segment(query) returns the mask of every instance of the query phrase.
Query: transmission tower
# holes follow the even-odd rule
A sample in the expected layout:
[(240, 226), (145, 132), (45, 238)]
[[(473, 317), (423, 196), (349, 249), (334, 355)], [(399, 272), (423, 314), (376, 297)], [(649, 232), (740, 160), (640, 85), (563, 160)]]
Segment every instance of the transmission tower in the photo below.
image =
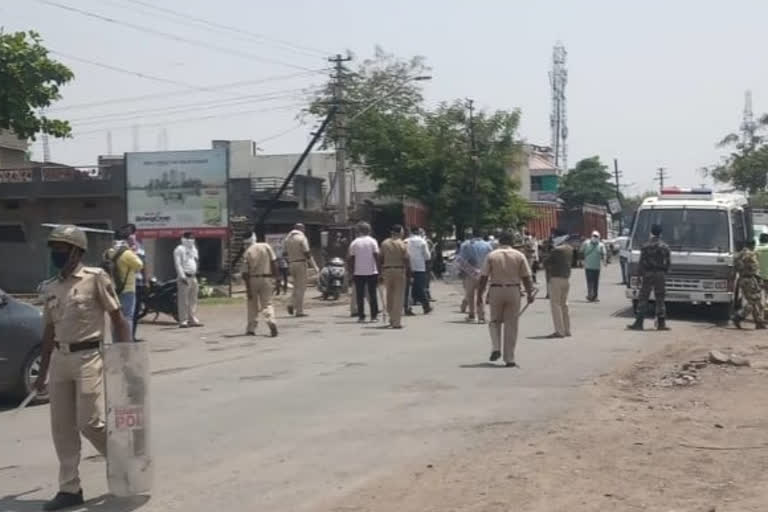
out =
[(553, 48), (553, 63), (550, 78), (552, 105), (552, 109), (550, 121), (551, 127), (551, 143), (554, 156), (554, 163), (559, 172), (568, 170), (567, 163), (567, 139), (568, 135), (566, 89), (568, 74), (566, 66), (567, 53), (563, 44), (559, 41)]
[(750, 90), (746, 90), (745, 93), (745, 99), (743, 117), (741, 128), (742, 136), (742, 143), (745, 148), (752, 146), (757, 126), (754, 120), (752, 105), (752, 94)]

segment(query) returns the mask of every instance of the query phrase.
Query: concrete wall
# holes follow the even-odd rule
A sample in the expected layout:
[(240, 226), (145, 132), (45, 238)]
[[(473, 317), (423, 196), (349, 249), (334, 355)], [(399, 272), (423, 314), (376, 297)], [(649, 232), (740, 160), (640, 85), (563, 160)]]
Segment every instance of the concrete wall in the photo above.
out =
[(12, 168), (25, 166), (27, 163), (26, 153), (28, 146), (26, 141), (15, 136), (12, 132), (5, 130), (0, 130), (0, 168)]

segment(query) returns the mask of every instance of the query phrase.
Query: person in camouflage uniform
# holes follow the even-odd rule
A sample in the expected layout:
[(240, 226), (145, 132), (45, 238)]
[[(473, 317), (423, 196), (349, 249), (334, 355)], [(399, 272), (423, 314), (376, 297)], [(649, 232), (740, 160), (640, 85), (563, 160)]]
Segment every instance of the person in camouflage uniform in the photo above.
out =
[(735, 269), (739, 276), (738, 285), (747, 303), (741, 312), (738, 311), (733, 315), (732, 320), (737, 328), (741, 328), (741, 321), (747, 317), (751, 310), (755, 323), (755, 329), (765, 329), (764, 316), (764, 310), (762, 300), (762, 296), (761, 281), (759, 277), (759, 261), (755, 249), (755, 240), (748, 240), (741, 251), (736, 256), (734, 262)]
[(666, 243), (661, 240), (662, 229), (661, 225), (655, 224), (651, 227), (652, 238), (643, 245), (637, 271), (642, 280), (639, 296), (635, 322), (627, 327), (633, 330), (643, 330), (643, 320), (648, 307), (648, 302), (651, 290), (654, 292), (655, 304), (658, 330), (669, 330), (666, 325), (665, 292), (665, 277), (670, 265), (670, 250)]

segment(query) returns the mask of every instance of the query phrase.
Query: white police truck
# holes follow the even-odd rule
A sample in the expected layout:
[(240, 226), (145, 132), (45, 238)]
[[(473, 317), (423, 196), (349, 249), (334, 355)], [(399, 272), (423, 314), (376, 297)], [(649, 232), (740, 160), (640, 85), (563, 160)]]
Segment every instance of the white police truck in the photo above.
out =
[(629, 281), (626, 292), (627, 299), (631, 299), (636, 312), (641, 281), (638, 271), (638, 265), (643, 244), (650, 239), (651, 225), (658, 224), (663, 228), (662, 240), (668, 244), (671, 252), (671, 265), (666, 277), (666, 292), (665, 301), (707, 305), (711, 306), (713, 316), (728, 318), (732, 313), (737, 297), (734, 263), (734, 256), (740, 246), (752, 236), (752, 222), (746, 196), (738, 193), (715, 193), (707, 189), (683, 189), (672, 187), (663, 189), (659, 196), (645, 199), (635, 214), (628, 250)]

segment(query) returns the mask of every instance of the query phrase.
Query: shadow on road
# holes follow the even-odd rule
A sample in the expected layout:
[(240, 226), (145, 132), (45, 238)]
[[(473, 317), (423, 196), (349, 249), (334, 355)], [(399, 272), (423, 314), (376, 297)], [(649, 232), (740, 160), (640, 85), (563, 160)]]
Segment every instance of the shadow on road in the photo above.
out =
[[(723, 317), (721, 313), (712, 306), (702, 305), (696, 305), (684, 303), (667, 303), (666, 308), (668, 321), (683, 321), (695, 323), (710, 324), (711, 327), (727, 327), (729, 323), (729, 319)], [(632, 319), (635, 317), (632, 306), (626, 306), (612, 313), (611, 317)], [(646, 320), (653, 321), (655, 314), (655, 307), (653, 303), (649, 303), (649, 313), (646, 317)]]
[[(109, 495), (105, 495), (85, 501), (84, 505), (71, 509), (75, 510), (89, 512), (130, 512), (139, 508), (146, 504), (150, 500), (149, 496), (140, 496), (124, 498), (120, 498)], [(28, 500), (18, 499), (21, 497), (42, 490), (39, 487), (19, 494), (0, 497), (0, 510), (7, 512), (23, 512), (40, 511), (45, 501), (41, 500)]]
[(496, 364), (491, 362), (484, 362), (482, 363), (465, 364), (459, 365), (460, 368), (467, 369), (476, 369), (480, 368), (485, 369), (507, 369), (507, 367), (503, 365)]

